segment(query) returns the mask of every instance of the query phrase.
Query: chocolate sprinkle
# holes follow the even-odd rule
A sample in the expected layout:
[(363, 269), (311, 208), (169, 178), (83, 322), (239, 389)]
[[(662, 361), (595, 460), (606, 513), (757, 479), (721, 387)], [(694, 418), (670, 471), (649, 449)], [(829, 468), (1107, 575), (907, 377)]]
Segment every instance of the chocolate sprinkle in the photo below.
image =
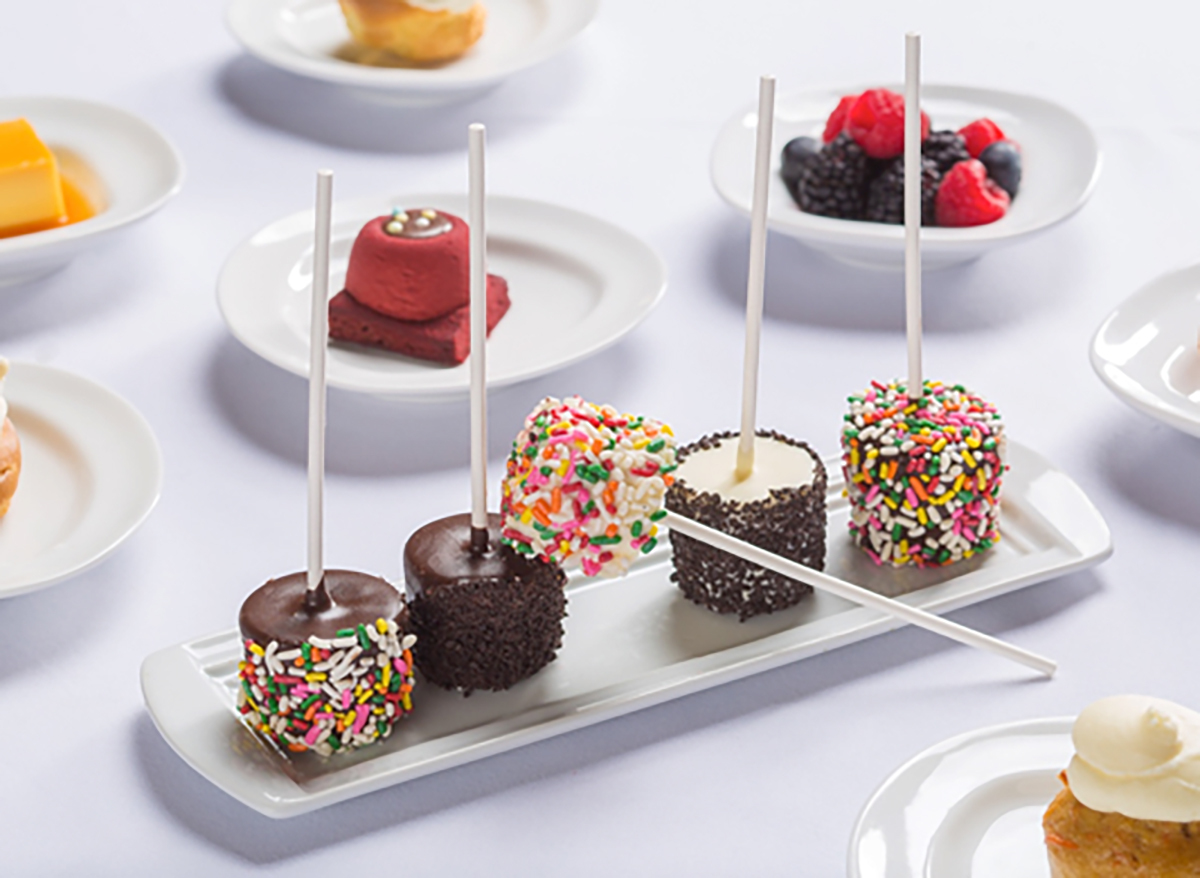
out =
[[(679, 476), (666, 494), (667, 509), (814, 569), (823, 570), (825, 554), (827, 474), (819, 457), (808, 444), (770, 430), (758, 430), (756, 436), (773, 439), (806, 450), (813, 458), (813, 479), (810, 485), (772, 489), (768, 499), (744, 502), (722, 499), (717, 493), (694, 490)], [(741, 620), (791, 607), (812, 591), (811, 587), (678, 533), (670, 531), (675, 569), (671, 577), (688, 599), (721, 614), (737, 613)], [(691, 452), (714, 449), (722, 440), (739, 435), (730, 431), (708, 435), (678, 451), (681, 463)]]
[(532, 675), (554, 659), (563, 637), (562, 621), (566, 614), (565, 575), (559, 566), (519, 555), (500, 541), (501, 518), (489, 514), (488, 549), (484, 554), (472, 553), (470, 515), (462, 514), (434, 521), (418, 530), (405, 546), (404, 559), (411, 627), (418, 639), (413, 659), (426, 680), (447, 689), (474, 690), (505, 690)]

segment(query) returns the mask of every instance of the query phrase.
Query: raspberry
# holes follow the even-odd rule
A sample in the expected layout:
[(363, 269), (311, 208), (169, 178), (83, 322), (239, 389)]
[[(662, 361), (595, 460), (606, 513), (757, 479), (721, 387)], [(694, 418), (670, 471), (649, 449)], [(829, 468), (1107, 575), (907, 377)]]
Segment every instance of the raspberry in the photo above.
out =
[(984, 149), (992, 143), (1006, 138), (1000, 127), (986, 117), (977, 120), (965, 126), (958, 131), (965, 141), (968, 152), (972, 158), (978, 158)]
[(1004, 216), (1010, 203), (1009, 195), (999, 186), (988, 178), (985, 166), (977, 158), (956, 163), (944, 176), (935, 201), (936, 221), (939, 226), (958, 227), (980, 225), (993, 222)]
[[(890, 159), (902, 154), (904, 142), (904, 100), (902, 96), (885, 89), (871, 89), (859, 96), (850, 108), (846, 124), (846, 129), (869, 157), (879, 159)], [(921, 112), (921, 140), (928, 136), (930, 124), (927, 114)]]
[(850, 108), (857, 99), (858, 95), (848, 95), (841, 98), (837, 106), (831, 114), (828, 119), (822, 138), (825, 143), (831, 143), (844, 129)]

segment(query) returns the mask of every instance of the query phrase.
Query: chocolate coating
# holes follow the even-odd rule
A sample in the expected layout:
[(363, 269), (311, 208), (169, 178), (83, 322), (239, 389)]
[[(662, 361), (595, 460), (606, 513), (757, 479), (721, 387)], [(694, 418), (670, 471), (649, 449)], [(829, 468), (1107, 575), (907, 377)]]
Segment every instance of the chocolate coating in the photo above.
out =
[(553, 660), (563, 638), (562, 620), (566, 614), (565, 575), (558, 566), (521, 556), (500, 542), (502, 518), (489, 514), (487, 551), (472, 553), (470, 515), (460, 514), (433, 521), (415, 532), (404, 548), (405, 577), (410, 599), (411, 630), (418, 636), (413, 659), (427, 680), (445, 688), (503, 690), (528, 677)]
[(324, 582), (330, 601), (324, 609), (311, 609), (307, 601), (307, 573), (299, 572), (272, 579), (254, 591), (243, 603), (239, 616), (239, 626), (243, 636), (264, 645), (274, 640), (284, 644), (299, 645), (313, 635), (332, 640), (339, 630), (373, 622), (379, 618), (394, 619), (402, 630), (406, 629), (407, 615), (401, 593), (384, 579), (360, 572), (343, 570), (326, 570)]

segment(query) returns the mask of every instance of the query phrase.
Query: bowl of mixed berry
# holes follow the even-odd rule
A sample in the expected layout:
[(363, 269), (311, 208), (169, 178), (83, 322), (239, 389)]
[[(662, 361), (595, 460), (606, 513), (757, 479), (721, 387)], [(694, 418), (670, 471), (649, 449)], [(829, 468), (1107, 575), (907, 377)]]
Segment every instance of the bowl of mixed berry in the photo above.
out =
[[(1090, 128), (1073, 113), (1040, 98), (982, 89), (929, 85), (922, 91), (922, 250), (925, 267), (935, 269), (967, 261), (1051, 227), (1076, 212), (1092, 193), (1100, 168), (1099, 146)], [(851, 90), (822, 89), (783, 95), (776, 102), (775, 144), (782, 144), (776, 154), (768, 212), (768, 226), (848, 263), (896, 271), (903, 268), (903, 144), (904, 102), (899, 87), (874, 87)], [(720, 195), (733, 206), (749, 214), (752, 183), (755, 115), (752, 106), (728, 120), (714, 147), (711, 176)]]
[[(782, 151), (779, 173), (797, 206), (804, 212), (841, 219), (896, 224), (904, 223), (904, 97), (890, 90), (877, 87), (856, 95), (843, 96), (827, 121), (821, 137), (799, 136), (787, 142)], [(923, 111), (921, 122), (922, 225), (952, 227), (983, 225), (1002, 219), (1019, 190), (1022, 170), (1021, 150), (993, 120), (983, 117), (955, 130), (931, 130), (930, 118)]]

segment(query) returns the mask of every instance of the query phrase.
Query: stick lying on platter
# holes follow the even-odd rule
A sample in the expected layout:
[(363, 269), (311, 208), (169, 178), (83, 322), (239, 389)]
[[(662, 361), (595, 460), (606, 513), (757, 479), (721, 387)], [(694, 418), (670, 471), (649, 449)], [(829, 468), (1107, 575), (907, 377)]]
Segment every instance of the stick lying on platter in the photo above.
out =
[(993, 653), (1024, 665), (1050, 677), (1056, 672), (1057, 664), (1053, 661), (933, 614), (813, 569), (804, 566), (673, 512), (668, 511), (661, 523), (675, 531), (780, 574), (797, 580), (860, 605), (879, 610), (894, 617), (964, 644)]

